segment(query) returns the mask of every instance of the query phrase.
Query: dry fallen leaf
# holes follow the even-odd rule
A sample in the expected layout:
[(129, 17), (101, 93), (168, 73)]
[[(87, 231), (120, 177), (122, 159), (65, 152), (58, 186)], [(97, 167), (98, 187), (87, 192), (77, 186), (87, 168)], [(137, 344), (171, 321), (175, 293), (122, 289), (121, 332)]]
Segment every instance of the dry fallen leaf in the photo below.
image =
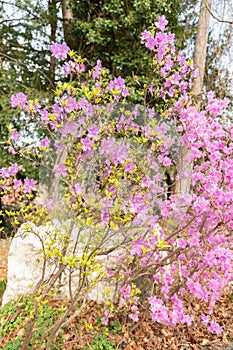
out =
[(201, 345), (204, 346), (208, 344), (209, 342), (209, 340), (204, 338), (202, 341)]
[(22, 328), (18, 330), (17, 335), (19, 337), (24, 335), (25, 331), (26, 330)]
[(161, 332), (164, 337), (170, 337), (171, 335), (171, 333), (170, 333), (164, 329), (161, 329)]

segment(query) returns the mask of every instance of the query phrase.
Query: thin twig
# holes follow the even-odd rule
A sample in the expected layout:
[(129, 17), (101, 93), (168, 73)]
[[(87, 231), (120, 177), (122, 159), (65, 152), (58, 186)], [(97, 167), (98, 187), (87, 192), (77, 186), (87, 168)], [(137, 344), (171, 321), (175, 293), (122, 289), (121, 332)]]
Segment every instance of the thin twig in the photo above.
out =
[(233, 24), (233, 21), (231, 21), (223, 19), (218, 18), (212, 11), (208, 4), (207, 4), (205, 0), (204, 1), (204, 3), (208, 11), (213, 18), (219, 22), (224, 23)]

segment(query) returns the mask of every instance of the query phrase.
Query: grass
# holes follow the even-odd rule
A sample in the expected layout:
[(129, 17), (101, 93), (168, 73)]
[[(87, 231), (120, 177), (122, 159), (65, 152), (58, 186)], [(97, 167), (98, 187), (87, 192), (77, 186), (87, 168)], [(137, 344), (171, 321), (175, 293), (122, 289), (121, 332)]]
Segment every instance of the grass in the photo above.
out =
[(7, 279), (6, 278), (2, 280), (0, 280), (0, 297), (1, 299), (6, 289)]

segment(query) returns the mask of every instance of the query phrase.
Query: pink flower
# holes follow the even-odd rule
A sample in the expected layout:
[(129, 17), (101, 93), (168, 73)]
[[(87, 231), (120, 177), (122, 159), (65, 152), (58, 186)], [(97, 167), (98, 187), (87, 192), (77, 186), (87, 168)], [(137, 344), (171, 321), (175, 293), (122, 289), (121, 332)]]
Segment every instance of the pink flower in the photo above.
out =
[(130, 255), (133, 256), (138, 255), (142, 255), (142, 248), (144, 247), (144, 243), (145, 243), (142, 239), (138, 239), (137, 241), (132, 243), (132, 247), (130, 251)]
[(10, 177), (10, 170), (7, 168), (1, 168), (0, 170), (0, 174), (3, 178), (7, 178)]
[(74, 121), (72, 121), (68, 122), (70, 121), (66, 122), (64, 126), (61, 130), (61, 135), (63, 136), (67, 136), (67, 135), (72, 133), (75, 134), (78, 128), (78, 124)]
[(20, 137), (20, 133), (16, 130), (12, 130), (10, 137), (10, 139), (13, 139), (14, 141), (18, 141)]
[(151, 84), (149, 88), (149, 91), (152, 96), (154, 95), (154, 84)]
[(209, 325), (208, 330), (212, 333), (221, 334), (223, 330), (221, 326), (216, 322), (215, 321), (211, 321), (210, 326)]
[(17, 95), (12, 95), (11, 98), (11, 105), (13, 108), (20, 107), (20, 109), (22, 109), (26, 107), (27, 101), (27, 97), (24, 93), (20, 92), (20, 93), (15, 94)]
[(16, 152), (14, 148), (13, 147), (9, 147), (8, 150), (9, 153), (16, 154)]
[(45, 147), (45, 148), (49, 147), (50, 143), (50, 141), (48, 137), (46, 136), (45, 138), (41, 140), (39, 146), (41, 147)]
[(75, 98), (69, 97), (65, 100), (66, 103), (64, 107), (66, 113), (71, 113), (73, 111), (78, 109), (78, 105)]
[(63, 176), (63, 177), (67, 176), (67, 166), (66, 166), (63, 164), (59, 164), (55, 166), (55, 175), (56, 177)]
[(138, 322), (139, 318), (139, 311), (137, 305), (132, 305), (131, 310), (132, 313), (129, 315), (129, 318), (133, 320), (133, 322)]
[(83, 190), (81, 186), (77, 183), (74, 185), (74, 190), (75, 194), (79, 195), (80, 194), (81, 194)]
[(67, 58), (67, 55), (70, 50), (70, 49), (64, 41), (62, 44), (61, 44), (54, 42), (53, 42), (50, 48), (50, 50), (52, 54), (55, 58), (63, 60)]
[(178, 247), (182, 248), (186, 248), (187, 244), (188, 245), (187, 241), (183, 239), (180, 239), (177, 241)]
[(172, 162), (170, 158), (166, 156), (160, 155), (158, 157), (158, 161), (162, 163), (164, 166), (169, 166), (167, 167), (171, 166)]
[(102, 209), (101, 212), (101, 221), (102, 225), (109, 225), (110, 217), (109, 211), (106, 209)]
[(21, 168), (17, 163), (15, 163), (11, 165), (9, 169), (10, 173), (10, 176), (14, 177), (18, 172), (19, 170), (20, 172)]
[(66, 145), (62, 142), (57, 142), (55, 143), (56, 153), (61, 153), (65, 146)]
[(114, 274), (113, 270), (108, 266), (105, 266), (106, 274), (107, 272), (108, 276), (112, 277)]
[(210, 99), (206, 108), (206, 110), (213, 114), (215, 116), (221, 115), (224, 109), (226, 109), (226, 108), (228, 104), (228, 100), (226, 98), (222, 100), (220, 100), (213, 98), (214, 99)]
[(68, 61), (70, 62), (66, 62), (63, 64), (63, 68), (65, 72), (64, 73), (65, 76), (68, 76), (73, 70), (73, 64), (74, 62), (72, 61)]
[(140, 213), (146, 210), (147, 208), (147, 207), (143, 198), (139, 193), (138, 195), (134, 197), (131, 201), (131, 204), (129, 210), (132, 213)]
[(166, 30), (166, 26), (168, 23), (168, 22), (165, 17), (164, 14), (163, 16), (159, 16), (158, 19), (158, 20), (159, 21), (155, 22), (156, 27), (162, 31), (165, 31)]
[(130, 298), (131, 292), (131, 287), (130, 285), (127, 285), (123, 286), (120, 290), (120, 294), (124, 299), (129, 298)]
[(133, 322), (138, 322), (139, 320), (139, 315), (138, 317), (139, 312), (134, 314), (129, 314), (129, 318), (132, 319)]
[(65, 72), (65, 76), (69, 75), (70, 74), (72, 73), (70, 72), (74, 72), (78, 74), (79, 74), (85, 71), (86, 68), (84, 64), (82, 63), (77, 63), (73, 61), (70, 60), (69, 62), (65, 62), (63, 66)]
[(24, 193), (30, 193), (33, 191), (31, 190), (36, 190), (35, 185), (36, 185), (36, 181), (33, 179), (29, 179), (27, 176), (25, 180), (24, 178)]
[(204, 314), (201, 314), (201, 318), (203, 323), (207, 325), (209, 322), (209, 316)]
[(76, 63), (74, 69), (77, 74), (82, 74), (80, 73), (85, 72), (86, 68), (86, 66), (82, 63)]
[(208, 99), (211, 99), (215, 97), (215, 92), (214, 91), (210, 91), (207, 93)]
[(158, 297), (153, 296), (148, 298), (148, 301), (150, 305), (152, 320), (156, 322), (161, 323), (166, 322), (164, 323), (169, 323), (169, 319), (168, 312), (169, 311), (168, 307), (165, 306), (162, 300), (157, 298)]
[(98, 136), (100, 132), (100, 130), (98, 126), (96, 125), (91, 126), (93, 127), (88, 128), (88, 137), (95, 139), (93, 140), (98, 140)]
[(93, 141), (86, 137), (87, 138), (82, 138), (81, 141), (82, 145), (82, 149), (84, 152), (88, 151), (92, 149)]
[(150, 118), (154, 118), (155, 114), (155, 111), (153, 106), (152, 108), (148, 108), (148, 117)]
[(145, 31), (141, 34), (141, 43), (144, 43), (147, 48), (151, 51), (153, 51), (155, 47), (156, 43), (155, 37), (147, 30), (143, 30)]
[(135, 167), (135, 164), (132, 162), (130, 162), (126, 164), (125, 167), (125, 172), (133, 173), (132, 172)]
[(113, 315), (111, 314), (113, 313), (108, 310), (107, 309), (104, 313), (104, 315), (101, 319), (101, 321), (104, 325), (108, 325), (109, 321), (109, 318)]
[(97, 60), (96, 66), (94, 68), (92, 75), (93, 79), (99, 79), (100, 77), (100, 73), (102, 69), (102, 64), (101, 60)]
[(40, 110), (39, 113), (42, 121), (47, 122), (49, 121), (49, 114), (47, 110)]
[(20, 180), (16, 180), (15, 178), (14, 182), (13, 189), (18, 190), (20, 189), (22, 185), (22, 181)]
[[(125, 79), (119, 76), (120, 77), (115, 77), (114, 79), (110, 81), (109, 86), (108, 84), (107, 89), (114, 92), (114, 90), (116, 90), (120, 92), (123, 97), (127, 97), (128, 93), (128, 90), (125, 85)], [(119, 95), (115, 94), (114, 93), (114, 97), (117, 101), (119, 99)]]
[(201, 285), (198, 281), (194, 281), (190, 279), (189, 278), (186, 284), (190, 292), (196, 297), (204, 301), (206, 301), (208, 297), (208, 295), (206, 287)]

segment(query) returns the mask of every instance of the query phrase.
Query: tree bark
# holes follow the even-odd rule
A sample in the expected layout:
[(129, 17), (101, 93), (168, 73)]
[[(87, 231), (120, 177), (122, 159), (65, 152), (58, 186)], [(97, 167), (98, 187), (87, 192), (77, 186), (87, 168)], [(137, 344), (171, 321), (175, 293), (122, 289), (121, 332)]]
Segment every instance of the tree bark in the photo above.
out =
[(198, 98), (201, 95), (202, 91), (204, 78), (206, 61), (209, 30), (210, 18), (211, 15), (208, 9), (211, 9), (212, 0), (202, 0), (201, 3), (199, 19), (198, 24), (194, 50), (194, 64), (199, 68), (199, 74), (195, 81), (193, 88), (194, 93), (198, 99), (197, 107), (200, 108), (200, 98)]
[[(194, 50), (194, 57), (193, 59), (194, 63), (199, 70), (199, 76), (195, 79), (193, 87), (193, 92), (197, 99), (196, 104), (196, 108), (199, 112), (201, 105), (201, 97), (203, 86), (206, 62), (207, 50), (208, 38), (209, 32), (210, 14), (209, 10), (211, 7), (212, 0), (201, 0), (200, 11)], [(175, 189), (176, 194), (185, 194), (190, 193), (191, 189), (191, 175), (193, 166), (192, 162), (188, 161), (189, 153), (187, 145), (182, 146), (184, 147), (180, 147), (179, 153), (179, 158), (177, 170), (178, 175), (178, 179), (176, 184)]]
[[(55, 41), (56, 41), (57, 23), (58, 22), (57, 11), (56, 0), (49, 0), (48, 3), (48, 10), (50, 18), (50, 31), (51, 29), (50, 37), (50, 41), (51, 43)], [(54, 85), (55, 79), (55, 57), (52, 55), (50, 55), (50, 68), (49, 66), (50, 76), (51, 81)], [(52, 88), (55, 86), (51, 86), (48, 88)]]
[(70, 47), (71, 49), (75, 49), (75, 39), (73, 35), (72, 36), (72, 31), (73, 25), (75, 21), (71, 7), (71, 0), (61, 0), (62, 10), (63, 24), (63, 28), (64, 38), (66, 42)]

